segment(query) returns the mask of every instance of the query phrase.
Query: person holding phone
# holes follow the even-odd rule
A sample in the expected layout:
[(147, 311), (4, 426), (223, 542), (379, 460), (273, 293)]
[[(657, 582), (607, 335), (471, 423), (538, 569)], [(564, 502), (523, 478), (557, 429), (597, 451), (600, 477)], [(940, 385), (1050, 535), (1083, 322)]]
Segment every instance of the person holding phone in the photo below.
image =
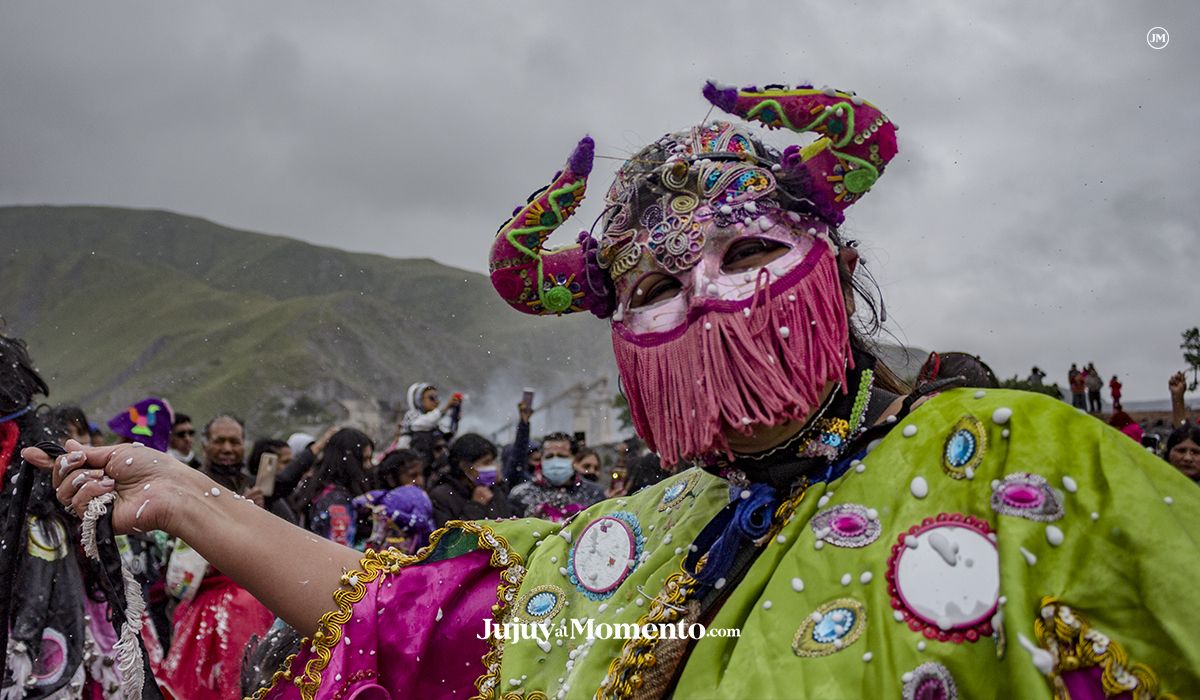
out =
[[(543, 518), (552, 522), (562, 522), (605, 498), (603, 489), (593, 481), (585, 479), (583, 473), (577, 470), (575, 464), (576, 459), (571, 450), (572, 438), (565, 433), (557, 432), (546, 436), (542, 441), (542, 459), (540, 467), (534, 470), (529, 480), (514, 487), (509, 498), (518, 517), (530, 517)], [(598, 459), (593, 452), (592, 457), (598, 470)]]
[(254, 442), (247, 465), (254, 480), (254, 486), (262, 495), (267, 509), (292, 523), (298, 523), (298, 517), (289, 504), (285, 494), (276, 493), (276, 480), (278, 475), (285, 470), (292, 460), (290, 447), (287, 442), (273, 438), (263, 438)]
[[(1200, 610), (1191, 604), (1200, 569), (1200, 493), (1188, 479), (1095, 419), (1041, 394), (933, 383), (911, 391), (879, 361), (857, 322), (877, 308), (858, 270), (859, 252), (841, 229), (846, 209), (871, 191), (897, 153), (896, 127), (878, 106), (851, 92), (803, 85), (732, 88), (709, 82), (703, 97), (725, 113), (818, 137), (812, 144), (773, 148), (741, 122), (706, 122), (667, 134), (630, 157), (607, 191), (600, 240), (584, 231), (575, 245), (551, 250), (543, 245), (582, 201), (596, 148), (584, 137), (561, 168), (492, 236), (491, 280), (513, 309), (540, 315), (591, 312), (610, 323), (618, 371), (636, 429), (673, 475), (626, 497), (602, 501), (558, 524), (541, 519), (449, 521), (416, 556), (357, 552), (304, 534), (240, 502), (198, 496), (202, 476), (147, 449), (73, 447), (60, 466), (31, 449), (22, 454), (53, 473), (59, 501), (84, 508), (94, 494), (115, 492), (113, 528), (131, 528), (145, 487), (173, 494), (141, 515), (226, 565), (310, 639), (269, 682), (268, 700), (356, 697), (873, 698), (1200, 696)], [(511, 620), (566, 626), (593, 620), (639, 630), (643, 624), (737, 630), (733, 635), (601, 635), (568, 644), (518, 644), (486, 633), (490, 622)], [(570, 479), (569, 435), (547, 440), (541, 473), (552, 484)], [(478, 479), (454, 487), (458, 499), (475, 494), (495, 451), (451, 460)], [(939, 222), (936, 201), (926, 203), (928, 224)]]

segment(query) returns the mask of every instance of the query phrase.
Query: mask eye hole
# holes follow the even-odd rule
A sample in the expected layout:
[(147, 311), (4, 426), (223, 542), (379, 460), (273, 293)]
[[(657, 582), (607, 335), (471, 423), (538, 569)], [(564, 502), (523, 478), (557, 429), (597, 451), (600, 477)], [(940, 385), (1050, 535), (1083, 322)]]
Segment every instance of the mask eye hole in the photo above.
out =
[(682, 288), (682, 283), (677, 279), (666, 274), (656, 273), (648, 275), (641, 280), (632, 292), (629, 303), (629, 308), (634, 309), (651, 305), (671, 298), (677, 295)]
[(734, 241), (727, 250), (722, 262), (722, 271), (728, 273), (744, 272), (760, 268), (780, 257), (790, 250), (789, 246), (781, 242), (762, 238), (753, 238)]

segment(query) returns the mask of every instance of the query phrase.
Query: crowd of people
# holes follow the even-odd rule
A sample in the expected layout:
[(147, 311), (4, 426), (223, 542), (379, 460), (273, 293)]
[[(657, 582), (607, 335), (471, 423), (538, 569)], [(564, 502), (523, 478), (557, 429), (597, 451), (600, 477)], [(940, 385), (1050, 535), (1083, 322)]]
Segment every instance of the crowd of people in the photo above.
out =
[[(653, 484), (669, 475), (635, 437), (601, 449), (586, 445), (584, 434), (548, 433), (539, 441), (530, 439), (531, 405), (518, 403), (515, 441), (500, 447), (478, 433), (456, 434), (463, 400), (459, 393), (439, 405), (437, 386), (421, 382), (410, 387), (404, 412), (386, 449), (376, 452), (376, 441), (358, 428), (332, 426), (318, 436), (304, 432), (249, 439), (247, 425), (231, 412), (213, 415), (198, 432), (192, 416), (175, 410), (165, 397), (145, 397), (99, 426), (77, 405), (40, 405), (27, 420), (37, 420), (26, 429), (63, 445), (141, 444), (165, 453), (211, 479), (223, 489), (319, 536), (360, 551), (390, 549), (411, 555), (429, 543), (430, 534), (450, 521), (534, 517), (560, 523), (598, 502)], [(276, 621), (274, 614), (179, 539), (156, 531), (119, 536), (124, 561), (135, 573), (148, 602), (143, 640), (157, 682), (174, 697), (240, 697), (244, 673), (250, 692), (262, 666), (248, 666), (271, 650), (252, 653)], [(121, 685), (102, 597), (79, 599), (73, 616), (57, 601), (46, 600), (59, 614), (83, 620), (89, 632), (82, 638), (82, 673), (65, 676), (63, 688), (87, 697), (116, 697)], [(88, 587), (87, 563), (81, 551), (64, 553), (62, 576), (75, 576)], [(33, 698), (40, 681), (34, 668), (8, 678), (11, 688), (26, 688)], [(34, 372), (20, 340), (0, 337), (0, 345), (19, 358), (18, 365)], [(59, 639), (50, 625), (36, 631), (43, 648)], [(28, 638), (23, 649), (37, 649), (36, 638)], [(3, 456), (11, 461), (15, 442)], [(22, 697), (11, 689), (4, 697)]]
[[(531, 439), (531, 401), (519, 401), (514, 442), (505, 447), (458, 429), (462, 398), (418, 382), (386, 448), (353, 426), (255, 439), (247, 460), (248, 426), (228, 412), (209, 417), (201, 430), (160, 396), (141, 399), (106, 423), (117, 444), (97, 447), (87, 417), (76, 407), (39, 408), (49, 391), (20, 340), (0, 336), (0, 471), (5, 483), (0, 615), (9, 620), (3, 699), (144, 696), (295, 699), (426, 697), (540, 700), (577, 698), (1078, 697), (1193, 697), (1200, 693), (1200, 612), (1188, 603), (1200, 571), (1197, 425), (1184, 404), (1182, 375), (1169, 382), (1178, 425), (1162, 460), (1085, 413), (1104, 385), (1093, 365), (1071, 377), (1073, 408), (1034, 392), (1006, 391), (976, 354), (933, 352), (911, 387), (876, 357), (868, 337), (880, 322), (856, 246), (839, 231), (845, 210), (871, 189), (897, 152), (896, 128), (878, 107), (852, 93), (810, 85), (733, 88), (708, 83), (702, 93), (714, 107), (739, 118), (820, 136), (813, 145), (776, 150), (736, 123), (710, 122), (665, 135), (626, 161), (605, 196), (602, 235), (553, 251), (543, 245), (577, 208), (591, 172), (595, 143), (583, 137), (561, 169), (502, 225), (491, 244), (493, 287), (514, 310), (541, 315), (589, 312), (610, 323), (622, 391), (646, 451), (623, 444), (610, 465), (587, 441), (560, 431)], [(628, 634), (557, 635), (509, 641), (493, 622), (539, 628), (622, 627)]]

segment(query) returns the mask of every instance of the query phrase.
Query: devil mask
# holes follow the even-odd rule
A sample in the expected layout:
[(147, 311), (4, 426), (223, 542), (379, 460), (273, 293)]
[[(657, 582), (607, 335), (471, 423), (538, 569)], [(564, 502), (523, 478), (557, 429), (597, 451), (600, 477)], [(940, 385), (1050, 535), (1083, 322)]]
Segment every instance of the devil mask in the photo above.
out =
[(636, 430), (666, 463), (728, 450), (730, 432), (751, 433), (754, 426), (804, 420), (817, 405), (827, 384), (843, 379), (849, 357), (848, 322), (838, 275), (836, 233), (844, 209), (870, 188), (896, 151), (893, 125), (874, 107), (851, 94), (809, 87), (735, 90), (708, 84), (703, 93), (716, 107), (769, 125), (819, 133), (823, 138), (803, 149), (791, 146), (779, 154), (736, 125), (715, 122), (665, 136), (623, 164), (607, 194), (603, 233), (599, 241), (582, 232), (576, 246), (546, 251), (544, 241), (581, 202), (595, 146), (585, 136), (562, 170), (501, 228), (493, 245), (491, 267), (494, 286), (512, 306), (528, 313), (557, 314), (586, 310), (612, 321), (614, 351)]

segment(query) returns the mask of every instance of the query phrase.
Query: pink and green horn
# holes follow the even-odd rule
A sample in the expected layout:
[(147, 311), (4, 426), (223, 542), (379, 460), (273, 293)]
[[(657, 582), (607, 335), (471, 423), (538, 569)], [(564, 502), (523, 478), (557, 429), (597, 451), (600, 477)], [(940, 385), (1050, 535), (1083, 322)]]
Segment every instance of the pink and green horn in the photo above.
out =
[(539, 315), (559, 315), (587, 310), (603, 300), (593, 293), (586, 277), (586, 250), (578, 244), (550, 250), (544, 247), (547, 239), (572, 215), (584, 197), (587, 178), (593, 166), (594, 141), (585, 135), (568, 158), (565, 168), (554, 176), (549, 185), (532, 196), (526, 205), (515, 210), (512, 218), (500, 228), (492, 245), (490, 260), (491, 280), (498, 293), (514, 308), (522, 312)]
[(811, 185), (827, 197), (837, 216), (871, 188), (897, 152), (896, 127), (880, 109), (856, 95), (829, 88), (815, 89), (810, 85), (799, 85), (794, 90), (781, 86), (769, 86), (765, 89), (724, 87), (710, 80), (703, 89), (704, 97), (718, 108), (747, 120), (758, 121), (771, 128), (786, 128), (798, 133), (815, 132), (823, 138), (802, 149), (789, 148), (785, 153), (784, 167), (803, 167), (809, 171)]

